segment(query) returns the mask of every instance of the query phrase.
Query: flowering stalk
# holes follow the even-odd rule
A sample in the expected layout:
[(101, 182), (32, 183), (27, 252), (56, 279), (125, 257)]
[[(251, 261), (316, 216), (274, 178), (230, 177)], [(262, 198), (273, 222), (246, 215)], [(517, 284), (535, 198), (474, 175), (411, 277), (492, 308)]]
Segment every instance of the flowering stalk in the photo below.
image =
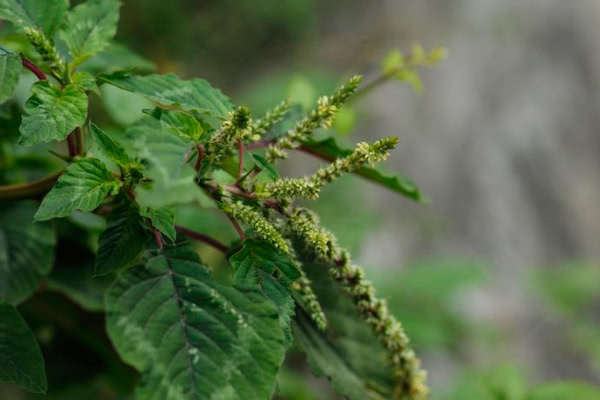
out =
[(235, 111), (230, 113), (230, 118), (222, 123), (221, 129), (210, 138), (206, 143), (204, 147), (205, 155), (205, 159), (210, 162), (219, 162), (224, 156), (230, 152), (232, 147), (236, 144), (238, 139), (245, 139), (248, 135), (248, 127), (250, 123), (250, 116), (248, 108), (244, 107), (240, 107)]
[(45, 36), (43, 32), (32, 27), (25, 27), (24, 30), (27, 37), (30, 42), (41, 56), (43, 61), (47, 64), (59, 81), (62, 81), (61, 77), (68, 72), (65, 61), (59, 54), (52, 42)]
[(257, 141), (261, 138), (265, 136), (271, 128), (283, 118), (290, 108), (290, 104), (285, 100), (284, 100), (272, 110), (267, 112), (262, 118), (257, 120), (252, 124), (250, 137), (252, 141)]

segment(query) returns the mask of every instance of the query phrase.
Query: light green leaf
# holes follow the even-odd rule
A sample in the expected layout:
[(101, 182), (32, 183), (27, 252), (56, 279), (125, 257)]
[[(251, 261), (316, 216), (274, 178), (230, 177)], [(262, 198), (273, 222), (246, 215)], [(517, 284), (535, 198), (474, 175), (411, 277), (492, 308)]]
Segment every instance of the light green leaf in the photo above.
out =
[(32, 145), (41, 142), (48, 142), (56, 140), (64, 140), (72, 130), (83, 125), (87, 117), (88, 99), (84, 91), (75, 85), (68, 85), (63, 90), (53, 86), (47, 81), (38, 81), (32, 87), (31, 96), (25, 104), (23, 118), (20, 128), (21, 136), (18, 144), (25, 145)]
[(124, 148), (96, 125), (92, 123), (90, 125), (90, 131), (99, 149), (117, 164), (121, 166), (128, 165), (131, 161), (127, 153)]
[(278, 314), (273, 304), (256, 289), (232, 287), (216, 282), (211, 276), (208, 268), (200, 263), (196, 254), (186, 244), (179, 244), (147, 259), (145, 264), (129, 269), (120, 275), (107, 294), (106, 299), (108, 333), (120, 356), (143, 373), (135, 395), (141, 400), (212, 399), (245, 400), (263, 400), (271, 397), (278, 369), (283, 361), (285, 349), (283, 335), (279, 326)]
[(29, 297), (39, 286), (43, 278), (49, 273), (54, 261), (54, 247), (56, 240), (54, 229), (50, 223), (33, 223), (33, 216), (37, 207), (33, 201), (21, 201), (17, 203), (0, 203), (0, 303), (6, 303), (17, 304)]
[(334, 281), (328, 277), (326, 265), (303, 263), (304, 269), (311, 281), (314, 290), (326, 315), (328, 323), (328, 331), (324, 332), (317, 328), (308, 314), (298, 306), (296, 310), (296, 322), (293, 326), (296, 343), (305, 354), (315, 375), (329, 378), (336, 392), (353, 400), (381, 400), (393, 398), (395, 383), (391, 370), (385, 367), (385, 355), (384, 350), (370, 329), (363, 323), (350, 299)]
[(113, 86), (103, 85), (101, 88), (101, 100), (104, 108), (112, 120), (123, 126), (129, 126), (144, 116), (143, 110), (153, 106), (152, 102), (146, 98), (135, 93), (123, 90)]
[(554, 382), (541, 385), (531, 391), (526, 400), (564, 400), (568, 399), (587, 400), (600, 400), (600, 389), (585, 383), (564, 381), (565, 382)]
[(6, 382), (15, 384), (36, 393), (45, 393), (47, 389), (47, 382), (43, 358), (35, 336), (33, 332), (13, 305), (0, 304), (0, 382)]
[(113, 42), (106, 49), (99, 53), (94, 57), (84, 62), (78, 69), (94, 74), (103, 73), (111, 73), (124, 70), (134, 70), (139, 73), (146, 73), (155, 71), (156, 67), (152, 62), (135, 53), (122, 44)]
[(259, 167), (267, 172), (269, 176), (272, 180), (276, 180), (280, 177), (274, 165), (270, 163), (262, 156), (258, 154), (252, 153), (251, 154), (251, 155), (253, 159)]
[(141, 215), (150, 219), (153, 226), (170, 239), (170, 240), (174, 242), (176, 238), (175, 221), (175, 206), (165, 206), (155, 209), (146, 207), (140, 208), (140, 215)]
[(176, 111), (170, 111), (159, 108), (155, 108), (154, 110), (145, 110), (146, 113), (156, 119), (164, 123), (168, 128), (174, 132), (188, 137), (197, 143), (205, 130), (202, 124), (194, 117), (184, 112)]
[[(385, 187), (414, 200), (421, 202), (427, 202), (427, 198), (422, 196), (414, 182), (406, 178), (399, 176), (390, 176), (375, 168), (363, 167), (356, 171), (355, 174)], [(332, 137), (323, 140), (317, 141), (309, 139), (302, 147), (326, 160), (333, 161), (337, 158), (346, 156), (352, 153), (352, 150), (341, 148)]]
[(72, 83), (76, 86), (87, 92), (90, 91), (100, 95), (100, 90), (93, 75), (89, 73), (84, 71), (80, 71), (73, 74), (72, 79)]
[(121, 73), (99, 76), (99, 80), (125, 90), (140, 94), (164, 107), (180, 108), (185, 111), (195, 111), (223, 119), (228, 118), (228, 114), (233, 108), (231, 101), (219, 90), (213, 87), (206, 81), (202, 79), (182, 80), (173, 74), (159, 75), (154, 74), (145, 76), (125, 75)]
[(18, 54), (9, 53), (0, 55), (0, 104), (10, 99), (18, 83), (22, 67), (21, 57)]
[(46, 195), (34, 217), (36, 221), (68, 216), (75, 210), (91, 211), (97, 208), (109, 194), (116, 194), (121, 185), (119, 181), (115, 179), (103, 163), (97, 159), (85, 158), (69, 165), (52, 190)]
[(47, 37), (51, 38), (62, 23), (63, 18), (69, 7), (69, 0), (0, 0), (0, 19), (5, 19), (10, 21), (20, 28), (29, 27), (42, 28)]
[(61, 37), (65, 42), (70, 52), (74, 59), (75, 66), (106, 48), (116, 33), (119, 16), (120, 1), (116, 0), (88, 0), (74, 8), (67, 14), (65, 26), (64, 30), (60, 32)]
[(286, 339), (286, 347), (292, 343), (291, 319), (295, 311), (295, 302), (291, 295), (289, 287), (292, 282), (300, 277), (300, 273), (295, 265), (294, 261), (267, 242), (248, 238), (243, 244), (242, 248), (230, 256), (229, 260), (235, 271), (235, 283), (239, 286), (259, 287), (265, 296), (278, 308), (280, 325)]
[(95, 275), (100, 276), (105, 275), (118, 270), (126, 265), (130, 262), (143, 250), (146, 237), (143, 227), (143, 220), (139, 215), (138, 210), (132, 207), (128, 203), (124, 203), (111, 212), (107, 219), (107, 229), (99, 236), (99, 247), (95, 262)]

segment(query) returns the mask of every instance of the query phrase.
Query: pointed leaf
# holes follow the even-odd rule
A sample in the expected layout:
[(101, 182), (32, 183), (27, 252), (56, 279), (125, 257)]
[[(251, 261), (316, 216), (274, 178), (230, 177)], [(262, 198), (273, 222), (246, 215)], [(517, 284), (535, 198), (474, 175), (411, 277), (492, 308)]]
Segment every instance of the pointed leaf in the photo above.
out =
[(105, 275), (123, 267), (131, 261), (143, 250), (145, 238), (145, 233), (142, 227), (143, 221), (139, 215), (138, 210), (125, 203), (112, 211), (107, 220), (107, 229), (99, 236), (99, 248), (95, 263), (95, 276)]
[(151, 257), (142, 265), (130, 269), (121, 274), (106, 296), (108, 333), (121, 357), (143, 373), (137, 391), (137, 398), (147, 400), (202, 399), (261, 400), (269, 399), (274, 389), (276, 375), (284, 356), (284, 341), (275, 307), (259, 291), (247, 287), (239, 288), (222, 285), (212, 278), (208, 268), (200, 263), (196, 254), (186, 245), (180, 244)]
[(157, 108), (153, 110), (144, 110), (147, 114), (160, 121), (171, 130), (176, 133), (183, 135), (197, 142), (205, 131), (205, 127), (203, 127), (202, 123), (192, 116), (185, 112), (164, 110), (165, 109)]
[(32, 87), (31, 96), (24, 105), (24, 114), (20, 129), (21, 135), (19, 145), (32, 145), (41, 142), (48, 142), (65, 139), (72, 130), (83, 125), (87, 116), (88, 98), (82, 89), (74, 85), (68, 85), (63, 90), (53, 86), (47, 81), (38, 81)]
[(75, 65), (103, 50), (109, 45), (111, 40), (116, 33), (119, 16), (120, 1), (116, 0), (88, 0), (77, 6), (70, 11), (67, 16), (64, 30), (60, 32), (62, 38), (65, 42), (71, 54), (75, 60)]
[[(389, 176), (375, 168), (363, 167), (356, 171), (355, 174), (372, 181), (407, 197), (420, 202), (428, 201), (423, 197), (414, 183), (409, 179), (399, 176)], [(337, 158), (344, 157), (352, 153), (352, 150), (342, 148), (336, 142), (334, 138), (328, 138), (323, 140), (317, 141), (310, 139), (302, 146), (302, 148), (328, 161), (333, 161)]]
[(11, 21), (19, 28), (26, 27), (42, 28), (47, 37), (52, 38), (62, 23), (63, 18), (69, 7), (69, 0), (0, 0), (0, 19), (5, 19)]
[(21, 57), (17, 54), (8, 53), (0, 55), (0, 104), (10, 99), (18, 83), (22, 67)]
[(272, 180), (276, 180), (280, 178), (279, 174), (275, 168), (275, 166), (267, 161), (264, 157), (258, 154), (252, 153), (251, 154), (251, 155), (253, 159), (259, 167), (267, 172), (269, 176)]
[(75, 210), (92, 211), (98, 207), (110, 193), (116, 193), (120, 187), (121, 183), (113, 177), (111, 173), (102, 162), (96, 159), (88, 158), (73, 162), (61, 176), (52, 190), (46, 195), (34, 217), (36, 221), (68, 216)]
[(153, 226), (172, 241), (174, 242), (176, 238), (175, 221), (175, 206), (165, 206), (155, 209), (147, 207), (140, 208), (140, 215), (149, 218), (151, 221)]
[(226, 119), (233, 106), (230, 100), (219, 90), (213, 87), (206, 81), (202, 79), (182, 80), (173, 74), (161, 75), (154, 74), (145, 76), (125, 75), (121, 73), (101, 76), (99, 80), (128, 91), (134, 92), (144, 96), (164, 107), (179, 107), (185, 111), (195, 111), (219, 118)]
[(54, 246), (56, 241), (54, 229), (50, 223), (33, 223), (33, 216), (37, 207), (33, 201), (22, 201), (17, 203), (0, 203), (0, 303), (17, 304), (29, 297), (39, 286), (43, 278), (50, 272), (54, 259)]
[(0, 382), (4, 382), (13, 383), (36, 393), (45, 393), (47, 389), (47, 382), (44, 365), (44, 361), (38, 344), (35, 336), (33, 332), (13, 305), (0, 304)]
[(117, 142), (110, 137), (107, 133), (103, 131), (95, 124), (91, 123), (90, 126), (90, 131), (99, 149), (117, 164), (121, 166), (128, 165), (131, 161), (125, 149)]
[(89, 73), (84, 71), (80, 71), (73, 74), (72, 79), (72, 83), (86, 92), (90, 91), (100, 95), (100, 90), (93, 75)]

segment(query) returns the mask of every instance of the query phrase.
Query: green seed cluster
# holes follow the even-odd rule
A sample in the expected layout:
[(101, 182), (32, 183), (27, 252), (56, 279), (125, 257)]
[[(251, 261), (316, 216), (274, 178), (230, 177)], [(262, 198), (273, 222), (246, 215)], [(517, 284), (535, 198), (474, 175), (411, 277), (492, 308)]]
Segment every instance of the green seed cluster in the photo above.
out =
[(327, 329), (327, 324), (326, 317), (316, 296), (312, 289), (311, 282), (302, 270), (302, 276), (292, 283), (292, 287), (299, 295), (303, 304), (308, 311), (311, 318), (319, 329), (323, 331)]
[(30, 42), (41, 56), (43, 61), (54, 71), (59, 75), (65, 74), (66, 69), (66, 63), (58, 53), (55, 47), (49, 39), (45, 36), (43, 32), (32, 27), (25, 27), (24, 30), (26, 36)]
[(271, 243), (273, 246), (287, 254), (289, 254), (290, 250), (287, 242), (272, 223), (267, 220), (261, 213), (254, 208), (239, 201), (237, 201), (225, 207), (224, 211), (229, 213), (236, 219), (249, 226), (256, 235), (262, 239)]
[(288, 102), (284, 100), (272, 110), (267, 112), (262, 118), (257, 120), (252, 124), (250, 137), (254, 141), (260, 140), (275, 124), (282, 120), (285, 115), (289, 110), (290, 106)]
[(361, 317), (371, 328), (388, 354), (388, 360), (392, 366), (394, 375), (399, 382), (395, 398), (410, 400), (425, 400), (428, 396), (428, 389), (426, 385), (426, 372), (420, 368), (420, 362), (411, 348), (409, 340), (402, 326), (389, 311), (385, 301), (377, 298), (372, 283), (365, 278), (364, 270), (356, 265), (352, 265), (349, 253), (345, 250), (338, 247), (332, 234), (319, 226), (317, 220), (307, 215), (306, 210), (294, 210), (288, 224), (288, 230), (308, 248), (310, 248), (320, 261), (331, 266), (329, 270), (330, 276), (342, 286), (344, 290), (352, 299)]
[(325, 96), (319, 98), (317, 106), (310, 114), (296, 124), (294, 128), (290, 130), (267, 149), (267, 158), (271, 163), (278, 159), (283, 159), (287, 157), (287, 151), (298, 147), (319, 127), (327, 128), (332, 124), (333, 117), (340, 107), (348, 100), (351, 95), (355, 93), (362, 79), (360, 76), (354, 76), (344, 85), (337, 89), (335, 93), (331, 97)]
[(264, 195), (279, 199), (288, 198), (298, 198), (317, 199), (323, 186), (333, 181), (345, 173), (349, 173), (357, 170), (369, 163), (373, 163), (385, 160), (389, 156), (388, 151), (392, 149), (397, 145), (398, 141), (397, 137), (390, 137), (381, 139), (371, 145), (364, 142), (358, 144), (356, 149), (352, 153), (346, 157), (338, 159), (328, 166), (321, 168), (312, 176), (303, 178), (286, 178), (265, 185), (263, 192)]
[(209, 138), (205, 145), (205, 157), (210, 162), (218, 162), (231, 150), (238, 138), (244, 139), (249, 133), (249, 126), (251, 122), (250, 113), (247, 107), (239, 107), (235, 112), (230, 112), (229, 119), (223, 122), (219, 131)]

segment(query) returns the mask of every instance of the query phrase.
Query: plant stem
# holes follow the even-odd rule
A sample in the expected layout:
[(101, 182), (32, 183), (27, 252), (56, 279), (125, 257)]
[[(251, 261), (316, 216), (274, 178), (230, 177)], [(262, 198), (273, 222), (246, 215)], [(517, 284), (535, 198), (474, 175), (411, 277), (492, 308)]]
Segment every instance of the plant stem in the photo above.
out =
[(241, 179), (242, 174), (243, 170), (244, 152), (244, 147), (241, 138), (238, 138), (238, 151), (239, 161), (238, 170), (237, 181), (238, 183)]
[(47, 80), (46, 76), (38, 66), (28, 59), (25, 56), (21, 55), (22, 63), (22, 65), (36, 75), (37, 78), (42, 81)]
[(35, 198), (48, 192), (54, 185), (63, 172), (63, 170), (61, 170), (38, 180), (23, 184), (0, 186), (0, 200), (18, 200), (22, 199)]
[(243, 149), (247, 151), (249, 150), (260, 149), (268, 147), (271, 144), (275, 143), (275, 140), (271, 139), (269, 140), (263, 140), (253, 143), (249, 144)]
[(222, 243), (217, 240), (213, 238), (198, 232), (179, 226), (175, 226), (176, 231), (189, 237), (192, 239), (203, 242), (224, 253), (228, 252), (228, 247)]
[(204, 157), (204, 148), (202, 145), (198, 144), (197, 147), (198, 154), (198, 158), (196, 162), (195, 167), (196, 172), (199, 172), (202, 166)]
[(161, 234), (157, 229), (153, 227), (153, 232), (154, 238), (158, 247), (162, 250), (164, 247), (164, 245)]
[(230, 221), (234, 227), (238, 234), (242, 242), (245, 241), (246, 237), (246, 236), (238, 222), (236, 221), (234, 217), (227, 213), (225, 213), (227, 217)]

